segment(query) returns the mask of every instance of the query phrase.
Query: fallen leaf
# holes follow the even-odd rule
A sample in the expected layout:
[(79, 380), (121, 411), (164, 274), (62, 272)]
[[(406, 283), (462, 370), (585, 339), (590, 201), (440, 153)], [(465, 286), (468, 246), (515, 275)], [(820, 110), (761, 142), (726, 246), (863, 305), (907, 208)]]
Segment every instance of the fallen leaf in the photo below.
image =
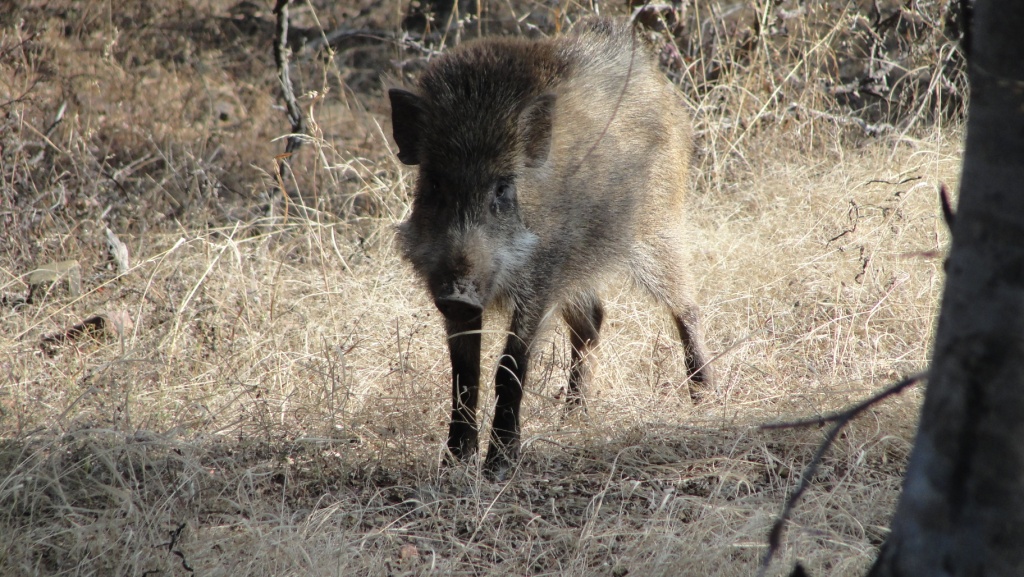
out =
[(108, 249), (112, 258), (117, 265), (118, 270), (118, 274), (126, 274), (130, 268), (128, 247), (108, 228), (105, 229), (108, 245)]
[(417, 548), (414, 544), (406, 544), (402, 545), (399, 551), (399, 556), (402, 561), (413, 561), (419, 559), (419, 553)]
[(81, 293), (81, 267), (77, 260), (68, 260), (48, 263), (29, 273), (27, 280), (30, 288), (27, 302), (31, 303), (39, 291), (45, 291), (58, 282), (66, 281), (68, 290), (72, 297), (78, 297)]

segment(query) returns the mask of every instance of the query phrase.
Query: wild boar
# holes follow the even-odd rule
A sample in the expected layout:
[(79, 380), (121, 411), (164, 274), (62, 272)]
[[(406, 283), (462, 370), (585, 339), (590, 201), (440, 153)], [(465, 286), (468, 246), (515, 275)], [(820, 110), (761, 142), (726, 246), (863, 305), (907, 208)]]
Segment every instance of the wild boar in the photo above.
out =
[(546, 320), (559, 312), (569, 327), (572, 355), (567, 394), (570, 403), (580, 403), (589, 375), (586, 359), (597, 341), (604, 314), (598, 292), (611, 277), (628, 278), (669, 309), (684, 345), (692, 395), (713, 378), (702, 340), (698, 308), (689, 293), (682, 225), (692, 145), (690, 124), (679, 94), (658, 69), (652, 51), (627, 23), (599, 19), (579, 27), (575, 33), (555, 39), (487, 38), (465, 43), (431, 62), (413, 90), (390, 88), (394, 140), (402, 163), (419, 167), (410, 214), (397, 231), (402, 254), (424, 282), (445, 320), (452, 371), (452, 409), (447, 448), (456, 460), (477, 452), (482, 313), (489, 308), (503, 308), (510, 313), (511, 325), (495, 379), (496, 406), (484, 468), (501, 476), (519, 456), (520, 409), (532, 348)]

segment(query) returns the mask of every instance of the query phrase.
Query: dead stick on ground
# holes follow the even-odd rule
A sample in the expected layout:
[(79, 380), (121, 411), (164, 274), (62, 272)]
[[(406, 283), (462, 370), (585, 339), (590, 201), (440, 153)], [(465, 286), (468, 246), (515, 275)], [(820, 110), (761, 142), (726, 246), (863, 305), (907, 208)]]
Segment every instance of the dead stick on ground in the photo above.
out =
[(836, 423), (829, 431), (808, 465), (804, 469), (799, 484), (787, 500), (781, 513), (773, 524), (768, 536), (768, 547), (757, 576), (764, 577), (774, 555), (779, 550), (783, 530), (795, 506), (815, 475), (823, 457), (846, 424), (866, 410), (883, 400), (901, 392), (908, 387), (927, 378), (927, 372), (921, 372), (910, 376), (887, 387), (878, 393), (855, 405), (842, 411), (805, 420), (762, 425), (760, 429), (767, 430), (793, 428)]

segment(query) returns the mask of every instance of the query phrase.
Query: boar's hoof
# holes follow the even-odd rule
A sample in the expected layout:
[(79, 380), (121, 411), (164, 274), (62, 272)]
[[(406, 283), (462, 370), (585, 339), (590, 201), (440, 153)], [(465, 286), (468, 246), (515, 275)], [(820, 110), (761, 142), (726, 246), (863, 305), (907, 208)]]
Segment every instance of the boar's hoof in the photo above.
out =
[(485, 463), (484, 472), (488, 479), (498, 482), (503, 482), (507, 480), (510, 468), (509, 462), (505, 460), (490, 462)]
[(508, 447), (501, 449), (492, 444), (489, 448), (484, 464), (484, 473), (491, 479), (495, 481), (505, 481), (510, 471), (518, 460), (518, 450)]
[(434, 303), (446, 319), (457, 322), (466, 322), (474, 320), (482, 316), (483, 308), (477, 301), (461, 296), (449, 296), (436, 298)]
[(694, 405), (701, 404), (705, 399), (705, 394), (709, 389), (712, 382), (709, 367), (705, 366), (689, 376), (688, 388), (691, 401)]
[(446, 463), (452, 465), (468, 460), (477, 454), (477, 433), (475, 427), (456, 422), (452, 424), (444, 459)]

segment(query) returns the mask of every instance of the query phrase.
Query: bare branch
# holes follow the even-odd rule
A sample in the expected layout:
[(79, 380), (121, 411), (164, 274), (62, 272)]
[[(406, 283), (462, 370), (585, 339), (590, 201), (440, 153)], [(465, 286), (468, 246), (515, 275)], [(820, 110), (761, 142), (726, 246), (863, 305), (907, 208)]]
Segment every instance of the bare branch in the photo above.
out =
[(918, 382), (927, 378), (928, 372), (921, 372), (907, 377), (900, 381), (889, 386), (865, 400), (851, 407), (838, 412), (802, 420), (761, 425), (759, 428), (763, 430), (769, 430), (793, 428), (812, 426), (821, 426), (829, 422), (848, 421), (873, 405), (888, 397), (899, 393), (906, 388)]
[(765, 554), (757, 577), (764, 577), (772, 559), (780, 547), (783, 530), (796, 504), (809, 486), (816, 473), (824, 455), (831, 446), (841, 430), (854, 418), (872, 406), (889, 397), (899, 393), (909, 386), (927, 378), (928, 372), (922, 372), (910, 376), (889, 386), (865, 400), (849, 408), (839, 412), (804, 420), (763, 425), (759, 428), (769, 430), (823, 425), (830, 422), (836, 423), (828, 432), (812, 458), (802, 473), (799, 484), (787, 500), (782, 511), (769, 531), (768, 540), (769, 547)]
[(290, 79), (288, 58), (290, 50), (288, 46), (288, 8), (289, 0), (277, 0), (274, 11), (277, 16), (277, 24), (274, 48), (274, 56), (291, 126), (292, 134), (288, 137), (285, 153), (292, 153), (300, 147), (302, 142), (300, 135), (305, 132), (305, 121), (300, 108), (295, 98), (292, 84)]

